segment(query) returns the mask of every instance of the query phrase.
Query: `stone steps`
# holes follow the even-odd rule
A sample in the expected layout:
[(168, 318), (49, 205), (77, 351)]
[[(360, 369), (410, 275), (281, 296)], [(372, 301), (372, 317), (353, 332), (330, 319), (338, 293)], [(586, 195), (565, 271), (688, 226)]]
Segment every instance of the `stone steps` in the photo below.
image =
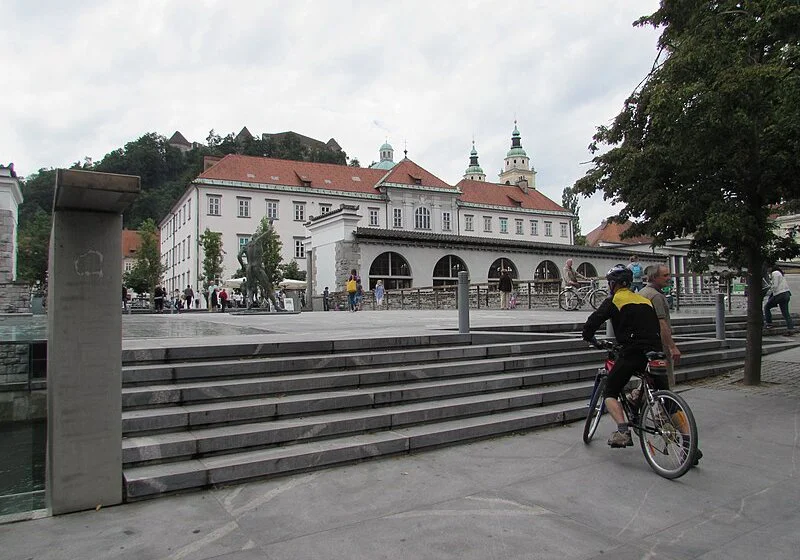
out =
[(129, 501), (166, 492), (242, 481), (266, 476), (300, 471), (375, 457), (408, 452), (416, 450), (556, 424), (579, 419), (585, 414), (585, 403), (571, 402), (530, 409), (521, 409), (485, 416), (458, 419), (391, 430), (353, 435), (271, 448), (125, 469), (124, 474), (125, 493)]
[[(584, 416), (596, 369), (602, 364), (604, 352), (588, 349), (574, 334), (494, 333), (451, 334), (355, 341), (314, 341), (310, 344), (238, 345), (231, 347), (139, 351), (125, 356), (123, 399), (123, 468), (126, 499), (133, 500), (164, 493), (326, 466), (576, 420)], [(742, 366), (745, 351), (743, 341), (703, 339), (698, 334), (713, 332), (712, 322), (679, 342), (684, 356), (676, 375), (679, 380), (694, 379)], [(796, 346), (791, 339), (765, 343), (765, 352)]]

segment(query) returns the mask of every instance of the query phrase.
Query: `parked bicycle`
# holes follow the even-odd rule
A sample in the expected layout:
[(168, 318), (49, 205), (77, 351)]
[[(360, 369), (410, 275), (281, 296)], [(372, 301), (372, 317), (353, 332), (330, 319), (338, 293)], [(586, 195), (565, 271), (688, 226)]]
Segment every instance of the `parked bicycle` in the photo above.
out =
[(582, 307), (587, 300), (593, 309), (597, 309), (602, 302), (608, 297), (608, 290), (599, 287), (598, 279), (591, 279), (590, 284), (577, 288), (568, 285), (559, 293), (558, 302), (560, 308), (564, 310), (572, 311)]
[[(697, 426), (691, 410), (684, 399), (670, 390), (654, 390), (653, 381), (655, 376), (666, 376), (666, 363), (663, 352), (647, 352), (648, 363), (644, 372), (638, 372), (633, 376), (641, 379), (641, 391), (635, 403), (623, 392), (619, 398), (630, 427), (640, 440), (641, 448), (650, 467), (660, 476), (670, 479), (681, 477), (693, 466), (698, 455), (697, 443), (698, 439)], [(605, 391), (608, 375), (620, 351), (620, 346), (608, 340), (602, 340), (597, 348), (609, 351), (603, 367), (598, 369), (583, 433), (583, 440), (587, 445), (592, 440), (605, 409)]]

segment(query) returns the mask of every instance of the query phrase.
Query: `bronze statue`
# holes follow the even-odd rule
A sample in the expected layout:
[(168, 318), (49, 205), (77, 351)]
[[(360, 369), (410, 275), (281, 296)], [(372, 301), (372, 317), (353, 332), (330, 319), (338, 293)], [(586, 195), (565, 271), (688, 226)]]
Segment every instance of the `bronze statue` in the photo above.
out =
[[(255, 305), (259, 305), (265, 299), (269, 299), (275, 310), (283, 311), (282, 307), (277, 303), (269, 273), (265, 269), (263, 261), (263, 247), (260, 241), (268, 230), (258, 234), (242, 247), (236, 257), (245, 273), (245, 280), (242, 284), (242, 290), (248, 310)], [(243, 257), (247, 259), (245, 264)]]

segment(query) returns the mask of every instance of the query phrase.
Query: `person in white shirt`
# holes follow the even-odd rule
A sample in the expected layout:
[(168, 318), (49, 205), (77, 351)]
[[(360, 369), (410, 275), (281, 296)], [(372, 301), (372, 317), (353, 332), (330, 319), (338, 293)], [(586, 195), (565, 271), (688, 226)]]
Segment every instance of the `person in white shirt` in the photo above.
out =
[(776, 306), (780, 308), (782, 314), (786, 322), (787, 330), (785, 334), (790, 335), (796, 334), (793, 328), (793, 322), (789, 310), (789, 303), (791, 296), (790, 289), (781, 269), (773, 265), (771, 269), (769, 296), (764, 308), (765, 322), (765, 328), (769, 329), (773, 327), (771, 309)]

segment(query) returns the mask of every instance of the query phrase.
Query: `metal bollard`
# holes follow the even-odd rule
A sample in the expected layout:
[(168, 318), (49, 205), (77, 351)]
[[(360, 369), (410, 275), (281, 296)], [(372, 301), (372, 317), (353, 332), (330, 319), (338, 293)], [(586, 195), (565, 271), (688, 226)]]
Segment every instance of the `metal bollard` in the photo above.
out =
[(459, 333), (464, 334), (469, 333), (470, 329), (469, 322), (469, 285), (468, 274), (465, 270), (458, 273), (458, 313)]
[(718, 292), (716, 302), (716, 338), (724, 341), (726, 337), (725, 328), (725, 305), (724, 301), (725, 295)]

